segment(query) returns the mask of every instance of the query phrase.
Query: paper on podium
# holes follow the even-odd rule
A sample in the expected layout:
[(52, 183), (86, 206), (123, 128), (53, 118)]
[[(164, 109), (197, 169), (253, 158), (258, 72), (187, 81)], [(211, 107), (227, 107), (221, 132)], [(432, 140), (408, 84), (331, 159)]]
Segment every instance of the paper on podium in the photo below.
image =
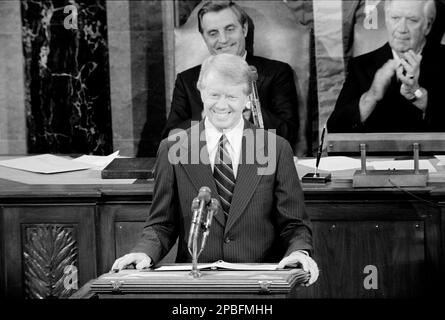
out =
[[(319, 164), (318, 169), (328, 171), (338, 171), (345, 170), (356, 169), (361, 167), (361, 160), (343, 156), (333, 156), (331, 157), (322, 157)], [(298, 160), (297, 164), (307, 166), (315, 169), (316, 165), (316, 159), (304, 159), (302, 160)]]
[(116, 158), (119, 157), (119, 150), (107, 156), (85, 155), (79, 157), (72, 160), (73, 161), (79, 162), (87, 164), (90, 164), (94, 169), (101, 170), (104, 168)]
[[(368, 162), (368, 165), (372, 167), (377, 170), (390, 170), (394, 169), (399, 170), (413, 170), (414, 168), (414, 160), (396, 160), (392, 161), (376, 161)], [(434, 172), (438, 172), (437, 171), (434, 167), (429, 160), (419, 160), (419, 169), (427, 169), (430, 173)]]
[[(231, 263), (220, 260), (213, 263), (198, 264), (197, 269), (202, 270), (206, 269), (213, 270), (223, 269), (230, 270), (277, 270), (278, 264), (251, 264)], [(193, 269), (191, 264), (175, 264), (173, 265), (165, 265), (154, 269), (157, 271), (185, 271)]]
[(445, 156), (441, 155), (435, 155), (435, 159), (436, 158), (440, 161), (436, 164), (438, 165), (445, 166)]
[(32, 156), (28, 156), (19, 158), (4, 160), (0, 161), (0, 165), (11, 168), (16, 169), (38, 173), (49, 174), (89, 169), (93, 167), (93, 165), (88, 164), (80, 162), (76, 162), (71, 159), (50, 154), (41, 154), (43, 155)]

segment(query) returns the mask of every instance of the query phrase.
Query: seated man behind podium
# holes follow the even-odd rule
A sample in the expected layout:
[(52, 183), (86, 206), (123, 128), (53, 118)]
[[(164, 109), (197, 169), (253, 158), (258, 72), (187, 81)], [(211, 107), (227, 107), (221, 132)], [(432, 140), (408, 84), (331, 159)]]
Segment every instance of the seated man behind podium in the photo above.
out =
[[(215, 55), (221, 53), (231, 53), (243, 57), (249, 65), (255, 66), (258, 72), (258, 78), (257, 85), (265, 129), (275, 129), (277, 134), (288, 140), (293, 148), (296, 141), (298, 130), (298, 105), (297, 94), (291, 67), (285, 63), (252, 55), (246, 51), (246, 39), (248, 28), (248, 16), (238, 5), (231, 1), (211, 1), (204, 4), (198, 13), (198, 28), (208, 48), (210, 54)], [(186, 129), (190, 127), (192, 121), (198, 121), (202, 119), (203, 108), (199, 91), (196, 86), (201, 66), (197, 66), (178, 74), (174, 89), (170, 113), (163, 134), (164, 139), (171, 130), (177, 128)], [(247, 119), (251, 116), (248, 110), (244, 115)]]
[[(220, 199), (222, 210), (215, 216), (207, 243), (198, 262), (210, 262), (221, 260), (237, 263), (256, 263), (279, 262), (278, 268), (299, 265), (311, 274), (308, 284), (315, 282), (318, 276), (317, 264), (310, 256), (312, 252), (312, 234), (305, 208), (303, 194), (293, 160), (293, 153), (287, 141), (271, 132), (258, 128), (243, 118), (242, 112), (251, 90), (252, 73), (248, 65), (241, 57), (230, 54), (220, 54), (207, 58), (201, 68), (198, 84), (204, 106), (204, 119), (187, 130), (179, 130), (162, 141), (159, 148), (155, 170), (155, 182), (152, 206), (140, 241), (130, 253), (116, 260), (111, 269), (120, 270), (130, 264), (136, 264), (137, 269), (145, 268), (157, 263), (169, 252), (178, 237), (178, 250), (176, 259), (177, 263), (192, 262), (187, 248), (188, 238), (192, 215), (191, 210), (192, 201), (202, 186), (209, 187), (213, 196)], [(227, 157), (223, 165), (219, 159), (223, 153)], [(267, 160), (262, 156), (267, 151)]]
[(443, 80), (445, 72), (445, 56), (443, 47), (438, 44), (427, 41), (427, 36), (434, 21), (436, 12), (434, 1), (394, 0), (385, 2), (385, 20), (389, 38), (389, 43), (374, 51), (350, 60), (347, 77), (336, 104), (335, 108), (328, 121), (328, 132), (404, 132), (445, 131), (443, 99), (443, 94), (445, 87)]

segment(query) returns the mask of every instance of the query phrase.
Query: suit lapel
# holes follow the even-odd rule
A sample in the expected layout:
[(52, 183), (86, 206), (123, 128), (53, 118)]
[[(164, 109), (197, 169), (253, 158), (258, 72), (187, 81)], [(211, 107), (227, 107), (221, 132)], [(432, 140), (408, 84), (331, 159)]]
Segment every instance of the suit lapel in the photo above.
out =
[[(204, 121), (200, 121), (199, 126), (192, 127), (188, 135), (188, 141), (181, 146), (184, 152), (188, 155), (187, 159), (187, 163), (181, 163), (187, 175), (194, 186), (196, 195), (197, 195), (201, 187), (206, 186), (210, 188), (212, 197), (219, 199), (219, 197), (213, 176), (209, 160), (209, 155), (207, 149), (204, 132)], [(225, 219), (220, 212), (219, 214), (215, 215), (215, 219), (224, 227)], [(198, 138), (202, 136), (202, 138)]]
[[(247, 149), (245, 136), (250, 136), (245, 134), (244, 133), (242, 142), (241, 159), (238, 169), (235, 187), (225, 230), (229, 230), (240, 217), (242, 214), (245, 208), (251, 199), (262, 176), (258, 174), (258, 165), (256, 157), (254, 157), (254, 163), (246, 163), (245, 158), (250, 159), (246, 155)], [(245, 127), (244, 131), (246, 134), (246, 130), (253, 130), (254, 136), (257, 131), (248, 121), (245, 121)], [(260, 151), (265, 148), (264, 146), (259, 146), (258, 150), (253, 151)]]

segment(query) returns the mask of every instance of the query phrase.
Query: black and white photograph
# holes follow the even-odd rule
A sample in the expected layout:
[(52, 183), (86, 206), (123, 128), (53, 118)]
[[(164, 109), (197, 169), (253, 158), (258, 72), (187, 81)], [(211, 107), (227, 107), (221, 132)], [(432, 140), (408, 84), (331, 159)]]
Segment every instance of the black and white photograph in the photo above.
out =
[(439, 308), (445, 294), (445, 0), (0, 0), (0, 298), (23, 310), (47, 310), (98, 307), (117, 316), (112, 310), (147, 311), (146, 316), (162, 319), (281, 319), (313, 312), (360, 309), (364, 312), (387, 306), (400, 310), (429, 310), (425, 302)]

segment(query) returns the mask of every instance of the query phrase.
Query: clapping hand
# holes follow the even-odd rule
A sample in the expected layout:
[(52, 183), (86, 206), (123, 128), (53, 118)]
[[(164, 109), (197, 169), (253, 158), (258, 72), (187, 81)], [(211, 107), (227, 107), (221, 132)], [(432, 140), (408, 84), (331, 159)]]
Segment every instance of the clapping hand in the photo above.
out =
[(402, 83), (401, 87), (400, 92), (406, 99), (410, 100), (414, 98), (414, 93), (419, 87), (420, 64), (422, 59), (422, 54), (416, 54), (411, 50), (410, 50), (404, 54), (404, 59), (402, 58), (396, 72), (398, 78)]
[(370, 91), (373, 97), (376, 101), (380, 101), (384, 96), (388, 87), (389, 87), (392, 78), (396, 72), (398, 65), (395, 60), (391, 59), (386, 62), (375, 74), (373, 82), (371, 86)]

